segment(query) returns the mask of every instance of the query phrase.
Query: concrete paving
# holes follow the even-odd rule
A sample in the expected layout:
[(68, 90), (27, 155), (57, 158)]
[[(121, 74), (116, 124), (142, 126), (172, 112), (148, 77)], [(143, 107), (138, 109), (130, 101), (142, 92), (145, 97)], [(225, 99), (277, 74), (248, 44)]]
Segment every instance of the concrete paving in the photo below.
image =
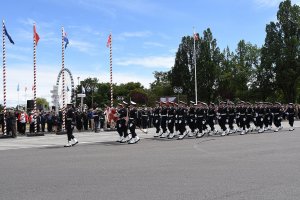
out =
[(116, 143), (117, 136), (116, 132), (84, 133), (75, 133), (80, 143), (74, 147), (68, 148), (62, 147), (66, 142), (66, 135), (48, 135), (37, 137), (19, 137), (15, 139), (0, 139), (0, 170), (0, 199), (44, 200), (63, 199), (84, 199), (133, 200), (164, 199), (227, 200), (255, 199), (274, 200), (300, 200), (300, 143), (300, 122), (295, 122), (296, 130), (292, 132), (288, 131), (286, 121), (283, 130), (277, 133), (271, 131), (261, 134), (235, 135), (223, 137), (214, 136), (197, 139), (171, 140), (153, 138), (154, 129), (151, 129), (149, 134), (139, 134), (142, 139), (138, 144), (132, 145)]

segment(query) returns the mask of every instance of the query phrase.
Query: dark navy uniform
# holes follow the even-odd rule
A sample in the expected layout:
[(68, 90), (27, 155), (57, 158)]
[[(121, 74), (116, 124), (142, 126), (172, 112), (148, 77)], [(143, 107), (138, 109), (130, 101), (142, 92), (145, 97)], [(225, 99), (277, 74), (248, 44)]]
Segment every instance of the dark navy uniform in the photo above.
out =
[(137, 113), (137, 109), (134, 107), (135, 103), (133, 102), (131, 102), (131, 107), (129, 111), (129, 119), (128, 124), (130, 132), (132, 136), (132, 137), (128, 143), (130, 144), (134, 144), (138, 142), (140, 140), (136, 133), (135, 129), (136, 129)]
[(209, 108), (207, 114), (207, 122), (210, 127), (212, 132), (215, 132), (214, 122), (215, 116), (216, 118), (216, 113), (214, 105), (212, 104)]
[(170, 107), (168, 110), (168, 120), (167, 118), (168, 122), (168, 127), (169, 133), (170, 131), (169, 137), (171, 140), (174, 136), (174, 132), (175, 118), (175, 109), (174, 107)]
[(153, 124), (156, 129), (156, 133), (154, 137), (158, 137), (160, 132), (160, 121), (161, 123), (160, 114), (160, 107), (156, 107), (154, 110), (153, 115)]
[(127, 142), (128, 139), (129, 141), (128, 135), (126, 121), (127, 113), (127, 109), (123, 107), (121, 107), (121, 108), (117, 110), (118, 115), (118, 119), (116, 123), (117, 130), (118, 134), (119, 132), (120, 140), (117, 141), (119, 142), (123, 142), (121, 143)]
[(161, 110), (161, 116), (160, 114), (161, 119), (161, 121), (162, 135), (160, 136), (165, 137), (166, 137), (167, 125), (167, 118), (168, 108), (164, 105)]
[(289, 130), (292, 131), (294, 130), (293, 123), (294, 125), (295, 110), (295, 109), (292, 103), (290, 103), (289, 106), (286, 111), (287, 118), (289, 122), (290, 128)]
[(191, 107), (190, 108), (188, 112), (188, 123), (189, 127), (191, 130), (191, 134), (189, 134), (190, 137), (193, 136), (194, 131), (195, 133), (196, 125), (196, 111), (194, 107), (193, 106)]
[[(67, 147), (69, 147), (77, 144), (78, 142), (76, 138), (74, 137), (73, 133), (74, 127), (76, 124), (76, 119), (75, 115), (74, 110), (71, 106), (67, 111), (66, 116), (65, 114), (66, 129), (68, 140), (68, 144), (64, 146)], [(72, 140), (73, 142), (73, 143), (71, 142)]]

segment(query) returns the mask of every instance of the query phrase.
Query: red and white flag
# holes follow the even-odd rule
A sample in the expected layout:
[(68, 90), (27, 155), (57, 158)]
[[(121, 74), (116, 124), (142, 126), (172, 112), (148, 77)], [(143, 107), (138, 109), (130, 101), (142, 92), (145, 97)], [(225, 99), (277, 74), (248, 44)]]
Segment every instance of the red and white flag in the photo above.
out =
[(34, 23), (33, 29), (33, 33), (34, 33), (33, 37), (36, 44), (37, 45), (40, 38), (37, 32), (36, 31), (36, 27)]
[(111, 44), (111, 39), (112, 41), (111, 37), (111, 34), (109, 34), (108, 41), (107, 40), (107, 45), (106, 45), (108, 48)]

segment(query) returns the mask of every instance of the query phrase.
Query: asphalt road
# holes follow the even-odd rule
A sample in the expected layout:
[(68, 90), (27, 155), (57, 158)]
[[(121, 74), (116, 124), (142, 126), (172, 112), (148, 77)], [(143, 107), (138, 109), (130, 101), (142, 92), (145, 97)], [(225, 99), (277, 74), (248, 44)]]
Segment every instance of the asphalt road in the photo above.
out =
[[(70, 148), (65, 148), (60, 145), (43, 145), (39, 147), (2, 150), (0, 154), (0, 200), (63, 200), (68, 199), (127, 200), (184, 200), (188, 199), (201, 200), (282, 200), (300, 200), (300, 129), (290, 132), (286, 129), (278, 133), (270, 132), (259, 134), (251, 134), (243, 136), (237, 135), (222, 137), (206, 137), (199, 139), (170, 140), (164, 139), (155, 139), (149, 134), (136, 145), (118, 144), (112, 140), (84, 142)], [(43, 138), (34, 138), (34, 140), (46, 140)], [(0, 144), (6, 142), (8, 140), (1, 140)]]

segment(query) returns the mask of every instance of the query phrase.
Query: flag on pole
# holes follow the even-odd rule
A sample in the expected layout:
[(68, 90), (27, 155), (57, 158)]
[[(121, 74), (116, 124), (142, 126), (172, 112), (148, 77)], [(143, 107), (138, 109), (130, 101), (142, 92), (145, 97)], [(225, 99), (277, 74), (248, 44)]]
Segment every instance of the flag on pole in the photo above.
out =
[(36, 42), (36, 46), (37, 45), (40, 38), (37, 32), (36, 31), (36, 26), (35, 23), (33, 28), (34, 36), (34, 41)]
[(19, 82), (17, 86), (17, 90), (19, 93)]
[(69, 41), (67, 37), (67, 33), (63, 30), (63, 37), (65, 44), (65, 48), (66, 50), (68, 43), (69, 45)]
[(14, 42), (11, 37), (8, 33), (5, 25), (4, 26), (4, 32), (8, 39), (9, 39), (10, 43), (14, 44)]
[(105, 46), (109, 47), (111, 44), (111, 34), (109, 34), (108, 41), (107, 40), (107, 45)]

